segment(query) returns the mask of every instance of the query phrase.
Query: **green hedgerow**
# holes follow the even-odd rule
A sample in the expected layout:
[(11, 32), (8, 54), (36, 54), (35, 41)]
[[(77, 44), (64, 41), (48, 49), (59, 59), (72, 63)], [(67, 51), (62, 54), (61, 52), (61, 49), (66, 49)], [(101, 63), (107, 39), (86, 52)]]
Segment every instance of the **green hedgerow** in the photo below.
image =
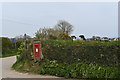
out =
[[(86, 64), (81, 62), (81, 63), (65, 64), (60, 63), (58, 64), (59, 63), (54, 63), (54, 61), (45, 61), (47, 62), (43, 62), (41, 68), (42, 66), (41, 72), (40, 70), (40, 74), (47, 74), (59, 76), (69, 78), (118, 78), (118, 69), (117, 67), (101, 66), (94, 64)], [(57, 64), (57, 68), (56, 66)], [(52, 64), (53, 63), (55, 64)]]

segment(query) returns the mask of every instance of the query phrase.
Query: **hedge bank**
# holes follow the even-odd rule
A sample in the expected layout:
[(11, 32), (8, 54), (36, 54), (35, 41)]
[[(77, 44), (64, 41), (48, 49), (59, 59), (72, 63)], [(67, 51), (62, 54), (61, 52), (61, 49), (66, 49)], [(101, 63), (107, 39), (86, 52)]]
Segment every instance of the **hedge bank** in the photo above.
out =
[(103, 42), (95, 41), (91, 42), (81, 41), (73, 41), (55, 40), (51, 40), (47, 41), (42, 41), (42, 52), (44, 56), (44, 59), (37, 63), (35, 63), (32, 59), (31, 53), (33, 50), (33, 45), (30, 45), (28, 49), (24, 51), (23, 52), (18, 58), (17, 62), (13, 65), (13, 68), (19, 71), (29, 72), (33, 72), (39, 74), (48, 74), (52, 75), (61, 76), (67, 78), (119, 78), (120, 72), (119, 74), (120, 67), (119, 63), (120, 53), (120, 42), (115, 41), (111, 42)]

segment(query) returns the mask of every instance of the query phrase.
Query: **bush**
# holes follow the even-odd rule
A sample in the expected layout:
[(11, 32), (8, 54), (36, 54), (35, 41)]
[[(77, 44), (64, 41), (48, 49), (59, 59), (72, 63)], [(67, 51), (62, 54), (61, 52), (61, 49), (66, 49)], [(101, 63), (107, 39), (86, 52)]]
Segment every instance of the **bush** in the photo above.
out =
[[(28, 72), (37, 73), (40, 71), (40, 67), (39, 63), (35, 63), (32, 58), (31, 54), (32, 50), (31, 47), (32, 49), (32, 45), (29, 45), (28, 49), (19, 48), (21, 49), (17, 52), (21, 52), (19, 56), (17, 56), (17, 61), (13, 64), (12, 68), (13, 68), (18, 71), (24, 72)], [(21, 44), (21, 46), (22, 46), (22, 45)]]
[(119, 56), (120, 51), (119, 46), (120, 48), (120, 42), (112, 41), (114, 42), (105, 42), (95, 41), (91, 42), (81, 41), (73, 41), (73, 42), (69, 40), (50, 40), (46, 41), (43, 41), (42, 44), (42, 52), (44, 56), (44, 59), (37, 63), (34, 63), (34, 60), (33, 62), (31, 54), (33, 51), (33, 45), (31, 44), (28, 48), (28, 49), (23, 51), (23, 52), (20, 56), (17, 61), (13, 66), (13, 68), (17, 70), (30, 71), (42, 74), (48, 74), (52, 75), (61, 76), (68, 78), (118, 78), (120, 74), (119, 71), (120, 66), (119, 58), (118, 58), (120, 55)]
[(41, 43), (43, 43), (42, 47), (42, 51), (45, 58), (46, 59), (51, 60), (55, 60), (59, 62), (60, 63), (69, 63), (69, 64), (77, 62), (84, 62), (89, 64), (89, 63), (105, 65), (118, 65), (119, 61), (118, 63), (118, 57), (120, 52), (120, 41), (119, 43), (117, 42), (104, 42), (96, 41), (92, 42), (78, 41), (74, 41), (74, 42), (67, 40), (69, 41), (62, 41), (64, 40), (59, 41), (55, 40), (56, 41), (45, 41)]
[(9, 50), (14, 48), (14, 44), (10, 39), (6, 37), (2, 37), (2, 54), (4, 54)]
[(41, 66), (42, 68), (40, 72), (40, 74), (47, 74), (59, 76), (69, 78), (118, 78), (119, 76), (118, 72), (118, 68), (116, 67), (112, 67), (106, 66), (108, 67), (104, 66), (100, 66), (90, 63), (92, 64), (86, 64), (81, 62), (79, 63), (75, 63), (68, 65), (70, 64), (65, 64), (59, 63), (58, 65), (57, 61), (53, 60), (55, 61), (51, 61), (47, 60), (46, 62), (43, 62)]

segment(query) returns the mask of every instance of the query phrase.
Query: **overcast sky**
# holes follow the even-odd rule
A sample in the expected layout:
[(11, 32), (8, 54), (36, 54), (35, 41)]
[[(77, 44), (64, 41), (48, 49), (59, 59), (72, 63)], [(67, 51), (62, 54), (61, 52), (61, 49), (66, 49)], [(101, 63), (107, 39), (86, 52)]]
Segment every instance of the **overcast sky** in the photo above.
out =
[(79, 36), (80, 34), (84, 34), (86, 38), (96, 35), (103, 37), (103, 36), (112, 37), (117, 37), (118, 35), (118, 3), (116, 2), (89, 2), (72, 2), (70, 3), (66, 2), (61, 3), (63, 2), (54, 3), (56, 2), (42, 2), (36, 3), (32, 2), (20, 3), (21, 2), (17, 3), (13, 2), (15, 3), (3, 3), (2, 6), (2, 36), (10, 37), (14, 37), (25, 33), (33, 37), (35, 33), (39, 28), (50, 27), (52, 27), (51, 28), (55, 26), (59, 20), (65, 20), (67, 21), (74, 26), (74, 30), (71, 35), (74, 35)]

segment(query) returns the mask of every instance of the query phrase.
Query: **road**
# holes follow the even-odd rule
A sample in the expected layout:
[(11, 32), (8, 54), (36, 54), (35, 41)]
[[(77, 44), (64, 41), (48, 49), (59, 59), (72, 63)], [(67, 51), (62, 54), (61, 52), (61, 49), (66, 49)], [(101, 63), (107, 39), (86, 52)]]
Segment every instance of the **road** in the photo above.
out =
[[(16, 61), (16, 56), (11, 56), (13, 57), (1, 58), (0, 59), (0, 72), (2, 72), (2, 74), (0, 74), (0, 78), (2, 75), (2, 78), (58, 78), (60, 77), (46, 75), (38, 75), (34, 74), (24, 73), (18, 72), (16, 71), (11, 68), (12, 66)], [(2, 62), (1, 63), (1, 61), (2, 61)], [(1, 67), (1, 65), (2, 65), (2, 66)], [(1, 71), (1, 69), (2, 69), (2, 70)]]

